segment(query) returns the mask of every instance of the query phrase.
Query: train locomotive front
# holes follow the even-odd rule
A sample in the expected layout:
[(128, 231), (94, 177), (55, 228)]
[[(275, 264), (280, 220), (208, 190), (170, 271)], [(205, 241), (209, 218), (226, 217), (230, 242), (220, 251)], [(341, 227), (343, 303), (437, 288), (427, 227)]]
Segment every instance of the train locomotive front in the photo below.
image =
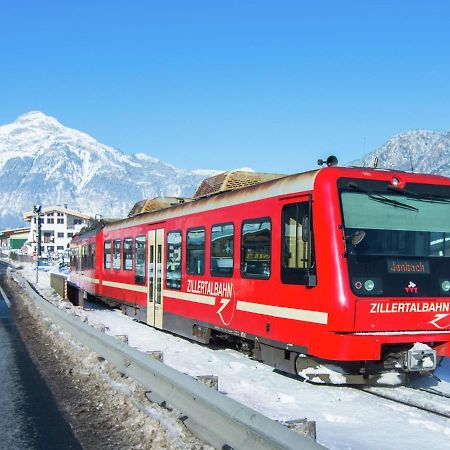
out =
[(339, 231), (334, 230), (338, 249), (334, 257), (342, 263), (334, 268), (324, 260), (326, 252), (316, 264), (324, 263), (333, 274), (329, 281), (335, 305), (331, 305), (327, 335), (323, 347), (316, 352), (323, 359), (314, 359), (306, 355), (297, 359), (296, 371), (312, 381), (329, 382), (398, 384), (417, 374), (432, 372), (442, 356), (450, 356), (450, 182), (447, 178), (368, 169), (356, 171), (342, 169), (334, 181), (323, 180), (338, 201), (333, 213), (339, 218), (335, 224)]

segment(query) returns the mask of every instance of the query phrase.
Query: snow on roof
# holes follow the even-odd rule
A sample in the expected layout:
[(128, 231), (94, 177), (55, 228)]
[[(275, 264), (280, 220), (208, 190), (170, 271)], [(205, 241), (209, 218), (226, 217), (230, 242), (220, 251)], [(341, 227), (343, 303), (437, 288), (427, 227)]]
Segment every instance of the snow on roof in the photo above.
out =
[[(49, 206), (51, 207), (46, 207), (41, 209), (41, 215), (43, 215), (47, 214), (51, 212), (60, 212), (87, 220), (91, 218), (91, 216), (83, 213), (58, 206)], [(30, 211), (25, 213), (24, 214), (23, 216), (24, 220), (30, 221), (33, 216), (34, 216), (34, 212), (33, 211)]]

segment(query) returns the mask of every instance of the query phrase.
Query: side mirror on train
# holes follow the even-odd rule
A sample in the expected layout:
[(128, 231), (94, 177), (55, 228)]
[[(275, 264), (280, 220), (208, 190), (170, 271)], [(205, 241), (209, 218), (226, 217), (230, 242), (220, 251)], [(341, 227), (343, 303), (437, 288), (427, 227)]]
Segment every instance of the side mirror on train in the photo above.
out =
[(310, 233), (310, 223), (309, 216), (305, 215), (303, 218), (302, 225), (302, 239), (304, 242), (308, 242), (309, 241)]

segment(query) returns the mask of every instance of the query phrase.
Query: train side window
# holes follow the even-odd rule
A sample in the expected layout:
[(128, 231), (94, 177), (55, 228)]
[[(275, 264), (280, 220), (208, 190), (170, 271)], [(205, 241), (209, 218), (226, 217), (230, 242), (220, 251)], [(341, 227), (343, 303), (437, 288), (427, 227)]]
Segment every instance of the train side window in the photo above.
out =
[(113, 241), (113, 269), (120, 270), (121, 266), (121, 240), (119, 239)]
[(244, 221), (242, 225), (241, 258), (241, 276), (245, 278), (250, 278), (269, 279), (271, 271), (271, 223), (269, 218), (256, 219)]
[(90, 244), (89, 243), (86, 247), (86, 259), (85, 268), (90, 269), (92, 268), (92, 245)]
[(88, 245), (84, 244), (86, 245), (83, 245), (83, 254), (82, 265), (82, 269), (83, 271), (87, 269), (88, 267)]
[(133, 242), (132, 238), (126, 238), (124, 239), (123, 248), (123, 269), (129, 271), (131, 271), (133, 267), (133, 253), (132, 246)]
[(146, 256), (146, 236), (137, 236), (135, 242), (135, 284), (145, 285)]
[(167, 238), (166, 242), (167, 246), (166, 277), (166, 288), (179, 289), (181, 288), (182, 275), (181, 268), (182, 239), (181, 232), (177, 231), (167, 233)]
[(110, 269), (111, 267), (111, 243), (109, 240), (104, 242), (104, 268), (106, 269)]
[(283, 283), (290, 284), (307, 284), (307, 278), (311, 270), (314, 266), (314, 257), (313, 248), (309, 248), (313, 240), (312, 235), (309, 239), (305, 239), (309, 230), (304, 230), (309, 224), (309, 202), (303, 202), (286, 205), (282, 208), (282, 237), (281, 278)]
[(91, 266), (94, 270), (95, 266), (95, 244), (94, 242), (91, 246)]
[(88, 244), (86, 246), (86, 254), (85, 258), (86, 260), (85, 264), (85, 268), (89, 269), (92, 267), (91, 264), (91, 255), (92, 253), (91, 246), (92, 245)]
[(211, 246), (210, 269), (211, 275), (216, 276), (233, 276), (234, 260), (234, 224), (222, 224), (220, 225), (213, 225), (211, 229)]
[(205, 228), (198, 228), (194, 229), (190, 229), (187, 231), (186, 252), (186, 271), (188, 274), (199, 275), (203, 275), (205, 266)]

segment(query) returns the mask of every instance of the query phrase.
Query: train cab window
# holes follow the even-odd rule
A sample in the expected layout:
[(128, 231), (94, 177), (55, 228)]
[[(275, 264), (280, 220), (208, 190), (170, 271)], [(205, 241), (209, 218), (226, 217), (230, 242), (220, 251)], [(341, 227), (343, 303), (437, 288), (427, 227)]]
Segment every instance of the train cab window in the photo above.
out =
[(104, 268), (106, 269), (110, 269), (111, 267), (111, 242), (109, 241), (105, 241), (104, 244)]
[(257, 219), (244, 221), (242, 225), (241, 258), (241, 276), (245, 278), (250, 278), (269, 279), (271, 270), (271, 222), (267, 217), (262, 219)]
[(121, 266), (121, 241), (120, 239), (118, 240), (114, 240), (113, 243), (113, 269), (120, 270)]
[(133, 242), (132, 238), (126, 238), (124, 239), (123, 248), (123, 266), (124, 270), (128, 270), (128, 271), (132, 270), (133, 266), (133, 255), (132, 246)]
[(135, 243), (135, 283), (138, 284), (143, 285), (145, 284), (146, 256), (146, 240), (145, 236), (137, 236)]
[(282, 210), (282, 241), (281, 278), (283, 283), (290, 284), (308, 284), (307, 279), (314, 265), (314, 258), (313, 249), (309, 247), (313, 241), (312, 236), (308, 238), (310, 225), (309, 214), (309, 202), (302, 202), (284, 206)]
[(233, 265), (234, 249), (234, 224), (223, 224), (221, 225), (213, 225), (211, 229), (211, 246), (210, 269), (211, 275), (216, 276), (232, 276), (234, 264)]
[(205, 228), (189, 229), (187, 233), (186, 250), (186, 270), (188, 274), (199, 275), (203, 275), (205, 266)]
[(182, 239), (181, 232), (177, 231), (167, 233), (167, 250), (166, 273), (166, 287), (174, 289), (180, 289), (182, 280), (181, 265)]

